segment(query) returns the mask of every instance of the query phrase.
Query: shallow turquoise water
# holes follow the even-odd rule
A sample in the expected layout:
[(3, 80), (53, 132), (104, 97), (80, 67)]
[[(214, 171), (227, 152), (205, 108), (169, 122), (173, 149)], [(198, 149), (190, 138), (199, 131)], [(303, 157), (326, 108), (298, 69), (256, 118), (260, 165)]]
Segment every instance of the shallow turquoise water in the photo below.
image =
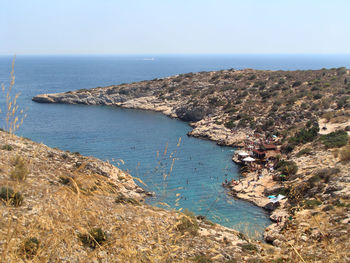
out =
[[(147, 200), (153, 204), (164, 202), (175, 208), (187, 208), (197, 214), (205, 215), (215, 222), (231, 227), (239, 225), (242, 230), (246, 228), (262, 230), (270, 222), (265, 212), (249, 203), (228, 197), (221, 185), (224, 180), (238, 177), (237, 168), (231, 161), (233, 148), (219, 147), (213, 142), (187, 137), (186, 133), (191, 129), (186, 123), (172, 119), (158, 113), (98, 106), (43, 104), (38, 104), (31, 101), (32, 97), (40, 93), (51, 93), (141, 80), (167, 76), (180, 73), (231, 68), (295, 69), (349, 66), (350, 56), (299, 57), (289, 56), (241, 56), (157, 56), (154, 61), (143, 60), (146, 56), (37, 57), (18, 57), (16, 63), (16, 91), (22, 93), (19, 103), (29, 116), (18, 133), (39, 142), (66, 150), (100, 158), (104, 160), (121, 159), (125, 162), (121, 168), (140, 178), (147, 184), (146, 189), (156, 192), (157, 198)], [(7, 82), (10, 69), (11, 57), (0, 57), (0, 82)], [(169, 172), (174, 156), (175, 160), (172, 172)], [(0, 99), (0, 106), (3, 107), (3, 99)], [(180, 146), (176, 146), (180, 137)], [(164, 174), (169, 174), (164, 181)], [(167, 146), (167, 154), (163, 153)]]

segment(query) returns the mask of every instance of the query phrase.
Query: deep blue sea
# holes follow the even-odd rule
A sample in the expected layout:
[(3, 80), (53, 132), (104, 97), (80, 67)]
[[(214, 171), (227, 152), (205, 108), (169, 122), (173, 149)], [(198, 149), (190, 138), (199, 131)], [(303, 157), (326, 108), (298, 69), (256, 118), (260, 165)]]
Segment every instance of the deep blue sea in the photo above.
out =
[[(28, 116), (17, 134), (27, 137), (50, 146), (106, 160), (124, 160), (118, 162), (121, 169), (127, 170), (134, 176), (138, 177), (144, 181), (148, 190), (156, 192), (157, 197), (147, 201), (156, 205), (160, 202), (166, 203), (172, 208), (187, 208), (197, 214), (205, 215), (213, 221), (226, 226), (253, 231), (257, 230), (261, 232), (270, 222), (265, 212), (249, 203), (228, 197), (221, 184), (224, 180), (238, 177), (238, 169), (231, 160), (233, 148), (219, 147), (213, 142), (187, 137), (186, 133), (191, 129), (186, 123), (170, 118), (158, 113), (101, 106), (38, 104), (31, 101), (32, 96), (43, 93), (51, 93), (152, 79), (182, 73), (217, 70), (233, 68), (237, 69), (248, 68), (278, 70), (331, 68), (345, 66), (350, 68), (350, 55), (136, 55), (112, 56), (17, 56), (15, 67), (16, 81), (14, 91), (22, 93), (17, 102)], [(7, 85), (9, 81), (12, 57), (3, 55), (0, 59), (0, 82)], [(0, 106), (4, 110), (4, 97), (1, 95)], [(171, 172), (172, 160), (176, 158)], [(180, 147), (177, 145), (181, 137)]]

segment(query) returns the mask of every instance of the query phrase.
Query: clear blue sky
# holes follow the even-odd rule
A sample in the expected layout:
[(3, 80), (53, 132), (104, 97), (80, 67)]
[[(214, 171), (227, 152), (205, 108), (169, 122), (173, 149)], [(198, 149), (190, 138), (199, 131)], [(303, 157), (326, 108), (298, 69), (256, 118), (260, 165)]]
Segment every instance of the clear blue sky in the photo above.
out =
[(0, 54), (109, 54), (156, 53), (350, 53), (350, 0), (142, 0), (0, 0)]

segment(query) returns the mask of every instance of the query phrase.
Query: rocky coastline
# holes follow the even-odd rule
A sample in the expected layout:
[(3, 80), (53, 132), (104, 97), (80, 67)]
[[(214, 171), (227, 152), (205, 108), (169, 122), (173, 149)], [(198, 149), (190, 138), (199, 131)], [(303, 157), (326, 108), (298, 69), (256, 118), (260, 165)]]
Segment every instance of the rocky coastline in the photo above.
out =
[[(212, 223), (202, 216), (196, 217), (188, 212), (169, 211), (147, 205), (143, 201), (147, 193), (135, 183), (136, 179), (113, 165), (95, 158), (51, 148), (0, 130), (0, 254), (2, 262), (128, 262), (195, 262), (199, 260), (212, 260), (216, 262), (243, 262), (262, 258), (266, 245), (250, 239), (237, 231)], [(94, 239), (85, 238), (86, 233)]]
[[(44, 94), (33, 97), (34, 101), (42, 103), (59, 103), (113, 106), (162, 112), (168, 116), (189, 122), (193, 129), (188, 135), (215, 141), (221, 145), (237, 147), (243, 147), (248, 136), (253, 137), (257, 133), (266, 138), (276, 135), (281, 139), (279, 144), (282, 150), (278, 160), (295, 165), (296, 171), (287, 175), (287, 181), (274, 180), (282, 173), (277, 169), (272, 173), (263, 169), (261, 178), (257, 179), (256, 171), (248, 173), (235, 185), (231, 187), (232, 193), (235, 197), (252, 202), (256, 205), (268, 209), (271, 213), (271, 219), (275, 222), (266, 229), (264, 239), (280, 249), (284, 260), (292, 256), (301, 262), (327, 259), (331, 262), (346, 262), (350, 257), (349, 253), (342, 250), (342, 246), (348, 244), (350, 213), (350, 186), (348, 157), (344, 157), (348, 149), (350, 143), (328, 147), (323, 136), (329, 134), (333, 135), (335, 131), (346, 131), (350, 124), (350, 108), (348, 99), (350, 74), (346, 68), (305, 71), (279, 71), (229, 70), (183, 74), (167, 78), (113, 86), (55, 94)], [(266, 206), (270, 202), (267, 196), (282, 193), (287, 197), (279, 202), (279, 206), (271, 208)], [(318, 132), (310, 137), (311, 125), (318, 128)], [(338, 251), (335, 256), (334, 249)]]

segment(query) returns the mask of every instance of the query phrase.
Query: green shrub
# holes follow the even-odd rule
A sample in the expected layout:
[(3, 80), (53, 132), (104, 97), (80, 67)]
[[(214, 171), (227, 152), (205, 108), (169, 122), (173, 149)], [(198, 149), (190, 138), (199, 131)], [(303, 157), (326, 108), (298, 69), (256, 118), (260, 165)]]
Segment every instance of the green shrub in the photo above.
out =
[(341, 97), (337, 102), (337, 105), (338, 109), (339, 109), (345, 106), (347, 102), (347, 100), (350, 98), (347, 96), (343, 96), (345, 97)]
[(309, 200), (304, 201), (303, 206), (304, 204), (304, 208), (308, 209), (312, 209), (316, 207), (317, 206), (321, 205), (322, 203), (321, 201), (313, 199), (309, 199)]
[(70, 180), (68, 176), (60, 176), (59, 179), (59, 183), (63, 184), (64, 185), (69, 185), (70, 184)]
[(276, 165), (275, 168), (276, 169), (282, 173), (288, 175), (292, 175), (297, 173), (298, 169), (298, 168), (295, 162), (291, 161), (280, 160)]
[(338, 148), (344, 146), (348, 143), (348, 136), (347, 132), (342, 130), (340, 130), (324, 135), (321, 136), (321, 139), (326, 147), (327, 148)]
[(16, 157), (12, 162), (12, 164), (14, 167), (11, 172), (10, 175), (12, 179), (19, 181), (24, 181), (29, 173), (29, 170), (27, 166), (27, 162), (21, 157), (20, 156), (16, 156)]
[(230, 121), (225, 122), (224, 126), (229, 129), (231, 129), (235, 126), (234, 121), (230, 120)]
[(300, 81), (295, 81), (292, 85), (292, 87), (297, 87), (301, 85), (303, 83)]
[(100, 228), (93, 228), (86, 234), (79, 234), (79, 237), (83, 244), (90, 247), (94, 249), (95, 248), (98, 246), (101, 246), (106, 240), (107, 242), (107, 237), (106, 232), (105, 232)]
[(316, 183), (319, 183), (317, 182), (321, 181), (321, 177), (318, 176), (318, 175), (314, 175), (308, 179), (308, 183), (309, 183), (311, 187), (314, 187)]
[(22, 251), (26, 258), (28, 259), (32, 259), (37, 253), (39, 249), (40, 245), (40, 243), (38, 239), (34, 237), (32, 237), (27, 239), (26, 239), (23, 246)]
[(322, 168), (324, 169), (320, 169), (315, 172), (315, 176), (317, 176), (324, 180), (325, 183), (328, 183), (332, 175), (338, 174), (341, 171), (337, 168)]
[(343, 75), (347, 73), (347, 69), (345, 67), (341, 67), (336, 69), (338, 75)]
[(304, 155), (308, 155), (307, 154), (311, 153), (312, 150), (309, 148), (305, 148), (301, 150), (296, 154), (296, 157), (300, 157)]
[(23, 197), (20, 192), (16, 192), (16, 194), (13, 189), (6, 187), (1, 187), (0, 190), (0, 199), (4, 200), (5, 202), (17, 207), (18, 206), (20, 206), (23, 202)]
[(252, 80), (256, 79), (256, 75), (254, 74), (250, 76), (249, 75), (248, 80)]
[(283, 153), (287, 154), (292, 152), (294, 150), (295, 146), (295, 144), (293, 143), (288, 143), (287, 145), (283, 147), (283, 150), (282, 148)]
[(183, 235), (186, 231), (187, 232), (193, 235), (197, 235), (198, 233), (199, 227), (195, 216), (194, 213), (190, 212), (189, 210), (185, 209), (183, 214), (180, 216), (179, 221), (177, 224), (176, 229), (177, 230), (181, 232)]
[(310, 127), (303, 128), (297, 132), (294, 136), (289, 139), (289, 142), (292, 143), (299, 144), (303, 144), (314, 141), (317, 137), (318, 136), (319, 128), (318, 124), (315, 123), (314, 126)]
[(13, 149), (14, 148), (10, 145), (8, 144), (4, 144), (6, 145), (3, 145), (1, 149), (3, 150), (12, 151)]
[(258, 249), (256, 245), (251, 243), (248, 243), (244, 244), (240, 244), (239, 246), (245, 251), (258, 251)]
[(315, 94), (313, 98), (316, 99), (314, 100), (321, 99), (322, 98), (322, 94), (318, 93), (316, 94)]

